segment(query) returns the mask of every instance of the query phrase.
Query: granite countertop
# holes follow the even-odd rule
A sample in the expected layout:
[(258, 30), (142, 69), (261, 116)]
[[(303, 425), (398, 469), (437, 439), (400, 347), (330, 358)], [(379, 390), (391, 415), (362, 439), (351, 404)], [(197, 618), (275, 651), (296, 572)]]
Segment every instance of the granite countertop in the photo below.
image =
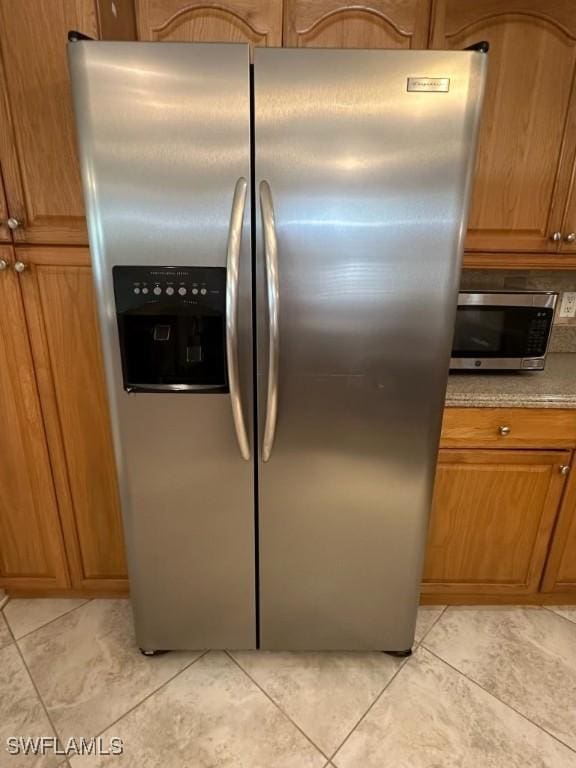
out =
[(546, 369), (542, 372), (502, 373), (490, 374), (450, 373), (446, 398), (446, 407), (515, 407), (538, 408), (576, 408), (576, 353), (550, 353), (547, 358)]

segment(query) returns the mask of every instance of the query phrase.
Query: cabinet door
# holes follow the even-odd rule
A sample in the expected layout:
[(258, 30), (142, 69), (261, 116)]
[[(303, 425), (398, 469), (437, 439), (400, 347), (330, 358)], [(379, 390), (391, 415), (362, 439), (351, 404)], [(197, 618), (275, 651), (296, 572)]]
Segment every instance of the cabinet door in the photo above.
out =
[(562, 451), (440, 450), (429, 533), (423, 592), (428, 593), (497, 594), (519, 594), (536, 592), (540, 582), (549, 541), (566, 479), (560, 468), (569, 461), (570, 453)]
[(466, 248), (483, 251), (556, 251), (559, 245), (551, 240), (552, 233), (559, 230), (567, 194), (576, 140), (575, 108), (573, 87), (576, 58), (576, 2), (568, 0), (437, 0), (433, 17), (432, 45), (437, 48), (461, 49), (481, 40), (490, 41), (487, 88), (479, 142), (475, 180)]
[(284, 0), (284, 45), (291, 47), (380, 48), (427, 48), (431, 0), (373, 0), (359, 4), (340, 0)]
[[(0, 174), (0, 243), (11, 243), (12, 241), (10, 230), (7, 225), (8, 214), (8, 210), (5, 197), (3, 181), (1, 173)], [(0, 119), (3, 117), (0, 109)]]
[(37, 389), (17, 274), (13, 269), (14, 260), (11, 247), (3, 246), (0, 250), (0, 257), (8, 263), (8, 268), (0, 272), (0, 575), (0, 587), (26, 590), (65, 588), (68, 584), (66, 560)]
[(576, 472), (573, 461), (564, 497), (549, 556), (544, 580), (542, 588), (543, 592), (576, 592)]
[(14, 233), (15, 242), (46, 243), (83, 243), (87, 241), (79, 168), (77, 160), (66, 54), (67, 31), (78, 29), (91, 36), (97, 36), (96, 18), (92, 0), (0, 0), (0, 46), (4, 69), (0, 76), (4, 89), (3, 112), (0, 116), (0, 154), (10, 214), (22, 223)]
[[(562, 236), (561, 248), (560, 250), (562, 254), (576, 254), (576, 164), (573, 169), (571, 183), (571, 189), (564, 217), (561, 228)], [(572, 131), (576, 134), (576, 118), (572, 126)]]
[(254, 0), (226, 0), (222, 2), (195, 0), (136, 0), (138, 35), (140, 40), (173, 41), (221, 42), (247, 42), (254, 45), (269, 46), (280, 46), (282, 42), (282, 0), (269, 0), (265, 3)]
[(70, 559), (72, 580), (76, 588), (114, 591), (126, 589), (126, 569), (116, 476), (89, 257), (88, 249), (18, 248), (16, 257), (28, 265), (20, 278), (33, 351), (64, 530)]

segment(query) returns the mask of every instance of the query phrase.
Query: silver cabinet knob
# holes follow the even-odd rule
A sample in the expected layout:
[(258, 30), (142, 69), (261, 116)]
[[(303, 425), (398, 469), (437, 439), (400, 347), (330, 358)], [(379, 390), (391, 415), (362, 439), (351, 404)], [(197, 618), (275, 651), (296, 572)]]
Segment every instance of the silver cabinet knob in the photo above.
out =
[(558, 242), (562, 240), (562, 234), (560, 231), (556, 231), (550, 235), (550, 239), (555, 242)]
[(5, 260), (4, 259), (0, 259), (0, 271), (2, 271), (6, 270), (8, 266), (8, 262)]
[(511, 431), (510, 427), (505, 425), (500, 425), (498, 431), (501, 436), (505, 436), (509, 435)]
[(16, 218), (12, 217), (9, 217), (6, 223), (9, 229), (14, 230), (18, 229), (22, 224), (22, 222)]
[(20, 273), (24, 272), (27, 268), (27, 264), (23, 262), (19, 261), (16, 261), (14, 265), (14, 270), (19, 273)]
[(561, 474), (565, 476), (568, 475), (570, 468), (570, 466), (568, 465), (560, 465), (559, 469)]
[(565, 242), (570, 243), (572, 243), (576, 241), (576, 232), (571, 232), (567, 234), (566, 234), (564, 238)]

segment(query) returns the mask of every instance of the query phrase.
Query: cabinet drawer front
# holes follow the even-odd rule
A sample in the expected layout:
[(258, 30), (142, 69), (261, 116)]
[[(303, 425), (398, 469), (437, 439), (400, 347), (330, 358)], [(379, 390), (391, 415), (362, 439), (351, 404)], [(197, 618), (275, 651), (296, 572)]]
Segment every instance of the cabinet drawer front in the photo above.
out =
[(576, 411), (560, 409), (445, 408), (440, 447), (476, 447), (521, 448), (530, 447), (553, 448), (569, 448), (576, 445)]

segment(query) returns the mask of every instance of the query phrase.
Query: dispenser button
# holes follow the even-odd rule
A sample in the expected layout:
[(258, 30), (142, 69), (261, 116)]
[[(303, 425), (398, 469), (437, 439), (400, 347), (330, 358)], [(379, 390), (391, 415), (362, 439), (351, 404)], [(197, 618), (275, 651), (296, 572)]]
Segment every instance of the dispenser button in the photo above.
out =
[(147, 287), (143, 287), (142, 290), (142, 294), (147, 294), (149, 293), (149, 289)]
[(195, 295), (199, 294), (198, 293), (198, 289), (197, 288), (193, 288), (192, 290), (192, 294)]
[(153, 293), (158, 296), (159, 295), (161, 294), (162, 290), (160, 286), (155, 286), (153, 290)]
[(166, 294), (170, 296), (174, 294), (174, 289), (172, 286), (168, 286), (166, 289)]
[(206, 295), (207, 291), (206, 288), (202, 288), (200, 291), (201, 295)]
[(134, 294), (140, 294), (140, 288), (138, 287), (134, 287), (133, 290)]
[(187, 289), (183, 286), (178, 289), (179, 296), (185, 296), (187, 293)]

